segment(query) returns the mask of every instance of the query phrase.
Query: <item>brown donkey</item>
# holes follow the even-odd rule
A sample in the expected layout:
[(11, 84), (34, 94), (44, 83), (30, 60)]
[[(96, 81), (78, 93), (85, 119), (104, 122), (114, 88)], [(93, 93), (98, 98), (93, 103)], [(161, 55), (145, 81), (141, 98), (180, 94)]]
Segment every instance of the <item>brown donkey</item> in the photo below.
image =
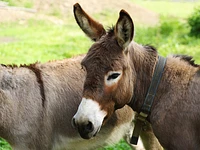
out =
[[(106, 124), (95, 138), (88, 140), (83, 140), (71, 125), (71, 119), (75, 113), (81, 100), (82, 91), (85, 75), (85, 71), (81, 67), (80, 63), (84, 56), (84, 55), (60, 61), (54, 61), (42, 64), (36, 64), (28, 66), (14, 67), (10, 66), (0, 65), (0, 136), (7, 140), (10, 143), (14, 150), (86, 150), (93, 149), (118, 142), (122, 138), (129, 138), (129, 132), (132, 131), (134, 114), (130, 107), (126, 107), (117, 111)], [(152, 139), (152, 133), (144, 132), (146, 138), (150, 138), (149, 143), (156, 142), (156, 138)], [(139, 145), (136, 150), (142, 150), (144, 145)], [(146, 149), (150, 149), (147, 146)]]
[[(139, 113), (142, 106), (153, 76), (156, 64), (158, 60), (158, 53), (153, 47), (140, 45), (132, 41), (134, 33), (134, 26), (131, 18), (128, 13), (121, 9), (119, 18), (115, 26), (106, 32), (102, 25), (89, 17), (81, 8), (78, 4), (74, 4), (74, 13), (77, 22), (83, 31), (95, 42), (89, 50), (86, 56), (81, 63), (87, 73), (85, 81), (82, 100), (77, 112), (73, 119), (74, 123), (82, 137), (88, 139), (92, 137), (98, 133), (102, 125), (108, 120), (115, 110), (123, 107), (127, 104), (132, 107), (133, 110)], [(154, 133), (163, 147), (169, 150), (196, 150), (200, 149), (200, 67), (192, 62), (192, 57), (184, 56), (169, 56), (165, 65), (162, 78), (158, 87), (156, 95), (147, 120), (151, 123)]]
[[(10, 143), (14, 150), (48, 150), (52, 149), (57, 150), (78, 150), (83, 149), (87, 150), (117, 141), (128, 133), (127, 127), (130, 128), (134, 113), (128, 114), (126, 112), (131, 110), (128, 108), (122, 109), (112, 116), (112, 122), (109, 122), (100, 134), (100, 135), (90, 141), (83, 140), (71, 125), (71, 118), (75, 113), (80, 102), (85, 73), (80, 64), (81, 61), (84, 56), (78, 56), (78, 57), (60, 61), (55, 61), (42, 64), (37, 64), (28, 66), (14, 67), (4, 65), (0, 66), (0, 136), (6, 139)], [(123, 120), (118, 116), (124, 116), (124, 120)], [(118, 138), (113, 139), (113, 135)], [(114, 126), (115, 130), (111, 130)]]

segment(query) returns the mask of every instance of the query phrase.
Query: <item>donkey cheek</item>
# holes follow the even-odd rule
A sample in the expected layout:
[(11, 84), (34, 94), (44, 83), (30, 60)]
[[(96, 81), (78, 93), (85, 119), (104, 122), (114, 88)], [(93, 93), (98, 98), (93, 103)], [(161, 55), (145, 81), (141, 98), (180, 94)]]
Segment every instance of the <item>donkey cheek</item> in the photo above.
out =
[(131, 100), (133, 92), (130, 87), (130, 89), (128, 88), (124, 88), (122, 89), (117, 89), (119, 90), (116, 95), (115, 97), (117, 98), (118, 102), (116, 102), (120, 105), (124, 105), (128, 103), (129, 103), (130, 99)]
[(105, 86), (104, 91), (104, 93), (109, 94), (116, 89), (116, 85), (111, 85), (113, 86)]

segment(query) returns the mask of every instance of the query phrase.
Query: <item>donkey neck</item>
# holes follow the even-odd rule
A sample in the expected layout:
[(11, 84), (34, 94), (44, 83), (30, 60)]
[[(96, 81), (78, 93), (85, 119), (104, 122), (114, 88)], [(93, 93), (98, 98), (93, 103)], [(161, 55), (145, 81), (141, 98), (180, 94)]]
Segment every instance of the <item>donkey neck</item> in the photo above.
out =
[[(200, 69), (199, 65), (195, 65), (189, 60), (182, 58), (186, 56), (168, 56), (167, 61), (162, 79), (157, 92), (156, 95), (154, 102), (152, 106), (152, 112), (156, 106), (160, 104), (163, 105), (163, 103), (167, 103), (169, 95), (165, 94), (170, 92), (171, 91), (179, 89), (179, 92), (175, 94), (177, 95), (175, 96), (179, 95), (179, 97), (186, 97), (185, 92), (189, 98), (189, 93), (184, 91), (187, 90), (189, 84), (192, 80), (193, 77), (197, 74)], [(132, 42), (129, 47), (130, 57), (132, 65), (133, 75), (136, 79), (134, 85), (133, 97), (130, 104), (128, 105), (135, 111), (140, 112), (140, 110), (143, 104), (149, 87), (151, 82), (155, 67), (157, 60), (157, 51), (150, 47), (138, 45), (137, 43)], [(174, 101), (171, 96), (171, 101), (176, 102)]]
[(143, 104), (149, 87), (151, 82), (155, 67), (157, 59), (157, 52), (153, 47), (149, 46), (143, 46), (138, 44), (134, 42), (132, 42), (129, 47), (130, 57), (130, 58), (132, 61), (133, 72), (137, 72), (136, 73), (132, 75), (136, 77), (136, 79), (134, 85), (133, 97), (131, 101), (130, 105), (134, 111), (139, 112)]

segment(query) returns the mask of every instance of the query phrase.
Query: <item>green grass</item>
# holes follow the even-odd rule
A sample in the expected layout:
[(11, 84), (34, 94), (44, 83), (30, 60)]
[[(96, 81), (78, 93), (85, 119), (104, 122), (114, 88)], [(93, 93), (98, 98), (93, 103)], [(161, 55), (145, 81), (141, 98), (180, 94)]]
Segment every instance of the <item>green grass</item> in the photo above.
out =
[(130, 146), (127, 144), (126, 143), (124, 140), (121, 140), (120, 142), (113, 146), (107, 146), (103, 148), (97, 149), (100, 150), (132, 150)]
[(11, 148), (5, 140), (1, 139), (0, 140), (0, 150), (11, 150)]
[(176, 2), (172, 2), (176, 0), (131, 0), (132, 2), (150, 10), (151, 10), (161, 15), (167, 16), (171, 16), (181, 18), (187, 18), (193, 10), (197, 5), (200, 5), (200, 3), (199, 1), (193, 2), (188, 2), (181, 0), (180, 0)]
[(28, 8), (32, 8), (34, 3), (33, 0), (2, 0), (0, 1), (8, 2), (8, 5), (11, 6), (15, 6)]
[(9, 43), (1, 43), (0, 46), (1, 51), (0, 52), (0, 57), (1, 63), (8, 64), (12, 63), (19, 64), (28, 63), (32, 63), (36, 61), (45, 62), (49, 60), (56, 59), (61, 59), (71, 57), (71, 56), (86, 52), (91, 42), (85, 37), (83, 33), (80, 32), (79, 28), (69, 24), (64, 26), (55, 25), (49, 22), (40, 21), (36, 20), (31, 20), (24, 26), (15, 23), (11, 24), (1, 24), (0, 33), (0, 39), (11, 37), (15, 39)]
[(136, 31), (136, 35), (135, 40), (139, 43), (147, 44), (152, 45), (157, 48), (159, 53), (164, 56), (166, 56), (172, 54), (182, 54), (194, 56), (194, 58), (196, 61), (196, 63), (200, 63), (200, 47), (199, 42), (200, 44), (200, 39), (194, 37), (190, 37), (189, 35), (189, 31), (190, 31), (187, 24), (180, 22), (175, 19), (172, 19), (166, 18), (161, 21), (160, 25), (159, 25), (155, 27), (142, 27), (137, 29)]
[[(86, 53), (92, 42), (89, 40), (79, 28), (72, 17), (69, 17), (66, 21), (66, 25), (56, 25), (50, 22), (33, 19), (30, 20), (23, 25), (16, 23), (0, 23), (0, 63), (3, 64), (29, 64), (37, 61), (41, 62), (45, 62), (49, 60), (62, 59), (70, 57), (77, 54)], [(197, 63), (200, 63), (200, 39), (189, 36), (189, 28), (185, 20), (186, 16), (192, 12), (193, 7), (189, 3), (186, 9), (186, 3), (183, 4), (175, 3), (172, 7), (170, 2), (151, 1), (153, 2), (145, 1), (133, 0), (143, 6), (151, 9), (156, 12), (165, 16), (157, 26), (151, 27), (136, 24), (135, 35), (134, 40), (139, 43), (152, 45), (156, 47), (161, 55), (166, 56), (170, 54), (185, 54), (194, 56)], [(94, 14), (94, 18), (100, 21), (103, 20), (105, 27), (113, 24), (117, 21), (118, 13), (116, 12), (111, 12), (111, 10), (105, 10), (99, 14)], [(132, 149), (123, 141), (114, 146), (102, 148), (101, 150), (127, 150)], [(0, 140), (0, 150), (10, 150), (10, 149), (6, 142)], [(56, 16), (60, 15), (55, 8), (52, 15)], [(4, 39), (11, 39), (7, 42), (1, 42)], [(175, 9), (179, 5), (179, 12)]]

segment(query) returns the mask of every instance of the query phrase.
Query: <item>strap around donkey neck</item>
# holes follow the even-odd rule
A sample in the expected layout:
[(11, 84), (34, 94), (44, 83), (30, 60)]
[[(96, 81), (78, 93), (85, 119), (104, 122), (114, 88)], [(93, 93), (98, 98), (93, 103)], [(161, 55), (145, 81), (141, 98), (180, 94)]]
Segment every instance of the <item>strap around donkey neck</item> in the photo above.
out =
[(137, 145), (138, 140), (142, 126), (144, 126), (146, 119), (150, 113), (151, 109), (154, 100), (155, 94), (156, 96), (157, 89), (161, 80), (163, 73), (166, 62), (166, 58), (162, 57), (163, 56), (158, 56), (158, 61), (155, 68), (151, 83), (147, 93), (146, 97), (142, 106), (140, 112), (137, 117), (136, 119), (136, 123), (133, 131), (133, 135), (132, 135), (130, 143), (133, 144)]

